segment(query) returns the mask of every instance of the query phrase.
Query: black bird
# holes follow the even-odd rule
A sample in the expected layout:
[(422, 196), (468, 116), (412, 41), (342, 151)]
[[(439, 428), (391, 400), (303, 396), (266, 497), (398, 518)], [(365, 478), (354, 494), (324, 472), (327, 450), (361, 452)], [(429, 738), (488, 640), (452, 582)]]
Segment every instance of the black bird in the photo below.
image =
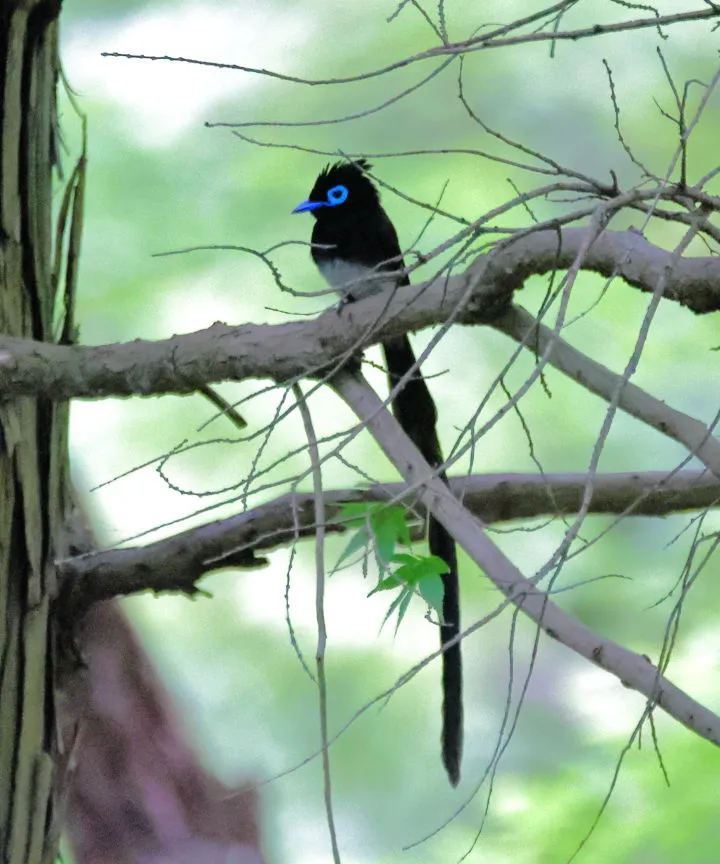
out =
[[(326, 167), (318, 177), (308, 199), (294, 209), (293, 213), (311, 212), (316, 221), (312, 233), (312, 257), (326, 281), (347, 300), (353, 300), (381, 290), (409, 284), (395, 228), (381, 205), (378, 190), (365, 173), (371, 167), (364, 159), (353, 162), (340, 162)], [(437, 412), (427, 384), (417, 369), (391, 403), (400, 424), (431, 466), (437, 467), (444, 462), (436, 430)], [(443, 711), (442, 758), (451, 783), (454, 787), (459, 781), (463, 739), (462, 672), (460, 646), (458, 642), (443, 652)], [(437, 520), (430, 518), (428, 539), (430, 552), (444, 560), (450, 571), (443, 576), (444, 590), (440, 645), (444, 646), (460, 632), (459, 588), (455, 543), (445, 528)], [(383, 343), (390, 389), (415, 366), (416, 359), (408, 337), (404, 336)], [(447, 482), (444, 472), (439, 475)]]

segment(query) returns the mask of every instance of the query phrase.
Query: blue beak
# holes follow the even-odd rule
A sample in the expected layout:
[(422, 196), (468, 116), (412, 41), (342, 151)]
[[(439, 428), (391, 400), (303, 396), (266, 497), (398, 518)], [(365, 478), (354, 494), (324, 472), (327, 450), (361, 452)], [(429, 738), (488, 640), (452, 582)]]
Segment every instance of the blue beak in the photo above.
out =
[(306, 200), (300, 204), (291, 211), (293, 215), (294, 214), (306, 212), (310, 212), (324, 206), (324, 202)]

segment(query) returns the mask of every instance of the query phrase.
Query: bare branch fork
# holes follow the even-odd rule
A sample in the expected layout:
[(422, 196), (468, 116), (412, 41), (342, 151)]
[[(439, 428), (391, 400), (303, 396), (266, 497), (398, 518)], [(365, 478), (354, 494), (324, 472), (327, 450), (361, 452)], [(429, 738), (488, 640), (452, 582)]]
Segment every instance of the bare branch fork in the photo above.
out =
[[(0, 387), (10, 396), (38, 393), (54, 398), (192, 391), (201, 383), (222, 378), (269, 377), (280, 380), (307, 375), (309, 370), (329, 366), (349, 350), (416, 327), (446, 321), (450, 308), (461, 322), (487, 323), (546, 357), (547, 361), (608, 401), (622, 383), (619, 407), (681, 443), (708, 466), (716, 478), (692, 476), (678, 501), (676, 477), (669, 486), (654, 475), (641, 489), (624, 477), (625, 499), (619, 500), (616, 479), (612, 512), (654, 512), (641, 503), (665, 495), (656, 512), (714, 504), (717, 497), (714, 484), (720, 475), (720, 446), (706, 426), (668, 406), (591, 360), (525, 312), (510, 304), (514, 291), (532, 274), (573, 265), (582, 251), (580, 267), (607, 275), (620, 273), (628, 283), (646, 291), (655, 290), (662, 278), (665, 296), (702, 313), (720, 307), (720, 261), (712, 258), (678, 259), (649, 243), (637, 232), (604, 232), (588, 247), (587, 229), (531, 233), (490, 256), (479, 256), (462, 275), (398, 292), (392, 298), (378, 297), (355, 303), (339, 317), (334, 310), (313, 321), (266, 327), (251, 325), (235, 328), (217, 324), (205, 331), (158, 342), (95, 347), (42, 345), (27, 341), (0, 339)], [(203, 572), (223, 566), (256, 567), (264, 561), (255, 554), (315, 531), (314, 519), (300, 496), (293, 496), (143, 548), (113, 550), (64, 562), (60, 568), (76, 609), (116, 594), (148, 589), (193, 591)], [(513, 510), (514, 518), (562, 511), (563, 482), (543, 480), (533, 505), (525, 494), (525, 511)], [(385, 486), (381, 493), (343, 491), (328, 504), (374, 495), (401, 495), (397, 487)], [(485, 481), (458, 477), (465, 498), (472, 507), (472, 488)], [(590, 511), (602, 510), (609, 500), (601, 482)], [(478, 511), (489, 522), (504, 516), (485, 502)], [(582, 484), (579, 478), (570, 481), (574, 496)], [(578, 512), (577, 496), (564, 512)], [(293, 501), (290, 521), (287, 507)]]
[[(692, 478), (694, 487), (679, 506), (707, 506), (717, 500), (713, 484), (720, 475), (720, 445), (704, 424), (675, 410), (591, 360), (510, 301), (529, 275), (576, 266), (608, 276), (620, 274), (627, 283), (646, 291), (662, 290), (665, 296), (702, 313), (720, 308), (720, 261), (713, 258), (677, 259), (632, 231), (589, 234), (590, 229), (567, 228), (560, 232), (542, 230), (508, 242), (491, 254), (478, 256), (462, 275), (358, 302), (338, 316), (334, 310), (312, 322), (231, 328), (219, 323), (205, 331), (158, 342), (94, 347), (48, 345), (0, 338), (0, 386), (8, 396), (39, 394), (54, 398), (192, 391), (211, 380), (266, 376), (279, 381), (303, 377), (313, 369), (328, 368), (347, 352), (398, 333), (435, 323), (447, 323), (449, 309), (458, 322), (489, 324), (545, 357), (547, 361), (608, 401), (619, 391), (619, 407), (683, 444), (716, 475), (710, 482)], [(315, 531), (314, 518), (294, 495), (291, 523), (282, 513), (285, 499), (143, 548), (114, 550), (64, 562), (61, 568), (70, 604), (79, 610), (106, 596), (146, 589), (195, 591), (195, 583), (206, 571), (223, 566), (256, 567), (264, 562), (256, 553)], [(539, 496), (549, 495), (535, 512), (558, 512), (558, 483), (545, 484)], [(615, 512), (640, 512), (642, 496), (616, 504)], [(472, 481), (458, 480), (469, 503)], [(490, 522), (496, 517), (485, 503), (481, 512)], [(602, 507), (603, 493), (599, 491), (591, 508)], [(358, 493), (343, 492), (341, 500), (357, 500)], [(637, 493), (631, 482), (625, 492)], [(407, 493), (415, 501), (418, 490)]]
[(563, 611), (532, 581), (527, 579), (487, 536), (482, 522), (462, 505), (436, 476), (382, 402), (358, 371), (355, 375), (342, 370), (330, 384), (364, 423), (408, 484), (417, 489), (420, 499), (452, 534), (481, 570), (505, 596), (552, 638), (558, 640), (589, 661), (616, 676), (622, 683), (644, 695), (651, 706), (657, 705), (685, 726), (716, 745), (720, 745), (720, 718), (670, 682), (650, 660), (596, 634)]
[[(291, 356), (297, 365), (297, 353), (313, 358), (303, 368), (323, 366), (323, 351), (332, 361), (357, 340), (381, 338), (386, 328), (408, 328), (447, 319), (447, 309), (452, 308), (460, 321), (489, 323), (546, 356), (547, 360), (606, 398), (617, 389), (617, 377), (577, 351), (511, 303), (512, 294), (530, 274), (572, 265), (582, 257), (580, 266), (610, 276), (620, 272), (626, 282), (644, 290), (664, 290), (664, 295), (701, 313), (717, 308), (720, 270), (715, 259), (671, 259), (671, 254), (655, 247), (633, 232), (604, 232), (589, 245), (586, 229), (565, 229), (560, 245), (555, 231), (531, 234), (490, 257), (481, 255), (462, 276), (428, 286), (417, 294), (400, 290), (391, 300), (373, 299), (353, 305), (341, 323), (334, 312), (320, 318), (337, 325), (337, 338), (324, 327), (319, 334), (306, 324), (263, 328), (221, 328), (235, 342), (246, 342), (267, 355), (267, 337), (272, 343), (274, 332), (297, 328)], [(440, 482), (361, 375), (340, 370), (329, 383), (354, 410), (404, 478), (415, 499), (435, 514), (502, 593), (546, 633), (610, 673), (705, 739), (720, 745), (720, 719), (669, 681), (649, 660), (598, 636), (561, 610), (533, 581), (527, 580), (487, 537), (483, 524)], [(75, 613), (101, 597), (132, 590), (195, 590), (195, 581), (206, 571), (222, 566), (258, 566), (262, 561), (254, 553), (293, 537), (316, 532), (317, 493), (305, 502), (293, 495), (291, 522), (284, 526), (277, 521), (259, 537), (260, 514), (256, 511), (141, 549), (115, 550), (61, 562), (66, 608)], [(696, 497), (699, 492), (716, 501), (720, 462), (710, 430), (691, 425), (683, 431), (683, 417), (625, 381), (619, 406), (682, 442), (712, 468), (715, 477), (693, 475), (690, 484)], [(104, 359), (113, 375), (118, 375), (118, 351), (129, 346), (94, 348), (49, 348), (74, 354), (77, 376), (64, 375), (65, 388), (74, 381), (92, 392), (92, 363)], [(192, 379), (183, 362), (186, 341), (198, 347), (203, 333), (166, 341), (164, 350), (173, 342), (173, 362), (158, 369), (146, 364), (144, 386), (163, 375), (186, 381)], [(37, 360), (27, 343), (6, 342), (0, 346), (0, 374), (23, 369), (22, 353), (12, 354), (19, 347)], [(283, 378), (278, 369), (291, 360), (288, 349), (270, 377)], [(586, 495), (585, 484), (578, 478), (576, 491), (581, 499)], [(222, 361), (230, 368), (236, 359), (224, 350)], [(330, 511), (322, 525), (338, 530)], [(246, 343), (244, 364), (250, 369), (251, 356)], [(211, 366), (218, 359), (205, 356), (200, 361)], [(269, 374), (271, 358), (261, 361)], [(341, 339), (340, 323), (350, 332)], [(385, 301), (384, 314), (373, 307)], [(259, 375), (257, 357), (251, 374)], [(147, 343), (150, 351), (164, 343)], [(631, 513), (638, 496), (626, 506)], [(393, 495), (385, 486), (380, 495)], [(557, 511), (553, 492), (548, 495)]]

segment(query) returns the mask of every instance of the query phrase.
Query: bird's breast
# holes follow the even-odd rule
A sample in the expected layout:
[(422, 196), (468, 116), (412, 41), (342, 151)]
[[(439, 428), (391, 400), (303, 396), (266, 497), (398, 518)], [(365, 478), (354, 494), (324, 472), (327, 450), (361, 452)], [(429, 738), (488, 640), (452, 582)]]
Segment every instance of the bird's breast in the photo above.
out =
[(343, 296), (350, 294), (357, 299), (395, 287), (397, 279), (381, 271), (375, 270), (359, 263), (336, 258), (329, 258), (316, 262), (322, 275), (329, 285)]

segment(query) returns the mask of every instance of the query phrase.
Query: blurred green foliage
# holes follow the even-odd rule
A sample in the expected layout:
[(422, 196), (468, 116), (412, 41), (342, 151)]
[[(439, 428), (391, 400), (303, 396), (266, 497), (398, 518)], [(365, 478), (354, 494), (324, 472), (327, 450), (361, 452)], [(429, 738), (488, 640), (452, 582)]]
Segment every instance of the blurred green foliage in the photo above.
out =
[[(314, 313), (333, 301), (281, 294), (261, 262), (239, 251), (199, 251), (159, 258), (154, 254), (218, 244), (258, 248), (309, 238), (310, 220), (289, 215), (327, 159), (287, 147), (293, 144), (341, 153), (470, 148), (517, 159), (470, 120), (457, 99), (457, 64), (389, 109), (346, 122), (308, 127), (255, 126), (242, 132), (282, 148), (252, 146), (210, 122), (326, 120), (363, 112), (428, 75), (436, 59), (352, 85), (307, 87), (234, 71), (99, 57), (101, 50), (169, 54), (265, 67), (312, 78), (348, 76), (433, 46), (433, 32), (410, 3), (389, 23), (394, 3), (179, 3), (76, 0), (64, 6), (64, 64), (90, 121), (89, 182), (78, 314), (83, 343), (164, 337), (215, 322), (279, 322)], [(347, 862), (456, 862), (475, 843), (469, 861), (559, 864), (568, 860), (596, 821), (644, 701), (556, 644), (538, 643), (529, 623), (506, 612), (466, 641), (466, 753), (459, 791), (448, 788), (439, 759), (439, 666), (434, 663), (389, 699), (364, 711), (331, 748), (340, 841)], [(314, 640), (312, 547), (303, 544), (294, 560), (287, 590), (288, 550), (279, 550), (265, 571), (217, 574), (203, 583), (214, 599), (134, 598), (127, 603), (206, 761), (225, 779), (271, 776), (301, 762), (318, 748), (317, 696), (290, 643), (284, 594), (299, 645), (312, 668)], [(656, 52), (660, 46), (677, 81), (711, 78), (716, 58), (707, 23), (666, 29), (667, 41), (652, 29), (559, 45), (540, 44), (474, 53), (464, 66), (466, 96), (485, 122), (512, 138), (605, 182), (614, 170), (623, 186), (640, 178), (617, 140), (603, 57), (613, 70), (624, 137), (653, 171), (663, 174), (677, 145), (677, 130), (658, 110), (672, 111), (673, 99)], [(257, 449), (220, 418), (202, 430), (215, 411), (199, 397), (78, 403), (73, 410), (73, 466), (100, 536), (109, 544), (238, 511), (238, 495), (212, 491), (244, 482)], [(658, 715), (658, 740), (671, 784), (667, 787), (648, 731), (626, 756), (606, 808), (577, 860), (593, 864), (707, 864), (720, 860), (717, 803), (718, 750)], [(692, 516), (626, 520), (568, 563), (556, 584), (558, 603), (598, 632), (656, 660), (693, 536)], [(335, 732), (436, 645), (436, 630), (416, 611), (397, 633), (378, 631), (389, 601), (383, 593), (370, 598), (359, 568), (334, 575), (328, 587), (330, 719)], [(538, 471), (584, 471), (605, 413), (605, 404), (551, 369), (519, 406), (532, 436), (532, 452), (518, 416), (510, 412), (453, 471)], [(717, 412), (718, 324), (667, 303), (657, 314), (635, 382), (679, 409), (710, 422)], [(433, 155), (373, 160), (379, 178), (408, 194), (470, 220), (507, 200), (548, 180), (474, 155)], [(450, 443), (515, 350), (499, 333), (458, 328), (441, 341), (425, 368), (434, 376), (443, 440)], [(318, 759), (262, 788), (269, 860), (300, 864), (328, 860)], [(622, 371), (635, 341), (648, 298), (621, 284), (584, 275), (575, 287), (566, 338), (615, 371)], [(718, 614), (712, 560), (686, 600), (671, 678), (717, 710)], [(608, 471), (671, 470), (686, 456), (680, 447), (622, 414), (614, 424), (599, 467)], [(492, 536), (525, 573), (535, 573), (563, 538), (563, 523), (541, 521), (502, 527)], [(448, 3), (446, 9), (450, 39), (466, 38), (482, 23), (507, 21), (541, 5), (498, 0), (484, 4)], [(716, 93), (691, 141), (691, 182), (716, 165), (720, 107)], [(254, 397), (240, 408), (256, 430), (273, 419), (280, 396), (259, 381), (221, 387), (228, 399)], [(462, 583), (465, 625), (493, 611), (499, 596), (466, 560)], [(306, 292), (321, 289), (306, 248), (295, 244), (274, 255), (286, 283)], [(383, 199), (406, 244), (425, 227), (428, 213), (385, 190)], [(277, 426), (262, 452), (263, 466), (304, 445), (294, 415)], [(309, 401), (323, 435), (350, 424), (348, 410), (322, 391)], [(378, 479), (395, 479), (387, 463), (364, 437), (348, 448), (347, 459)], [(308, 462), (300, 452), (259, 481), (280, 486), (250, 495), (250, 505), (284, 491)], [(567, 28), (625, 16), (623, 5), (584, 3), (560, 25)], [(496, 771), (486, 814), (488, 781), (474, 794), (522, 699), (522, 711)], [(563, 209), (542, 200), (501, 220), (519, 227)], [(426, 252), (455, 230), (450, 221), (434, 218), (416, 245)], [(350, 468), (333, 462), (324, 471), (328, 487), (362, 483)], [(163, 464), (171, 489), (151, 461), (181, 443), (210, 441)], [(521, 385), (535, 364), (522, 355), (504, 377), (511, 392)], [(518, 300), (537, 310), (548, 280), (532, 279)], [(69, 167), (77, 132), (66, 104), (62, 120)], [(583, 527), (583, 540), (594, 540), (613, 520), (592, 516)], [(662, 225), (647, 234), (670, 249), (682, 231)], [(505, 400), (497, 391), (480, 418), (483, 423)], [(327, 560), (337, 560), (345, 540), (332, 538)], [(707, 534), (717, 530), (717, 516), (709, 513), (701, 528)], [(456, 816), (425, 844), (400, 852)]]

